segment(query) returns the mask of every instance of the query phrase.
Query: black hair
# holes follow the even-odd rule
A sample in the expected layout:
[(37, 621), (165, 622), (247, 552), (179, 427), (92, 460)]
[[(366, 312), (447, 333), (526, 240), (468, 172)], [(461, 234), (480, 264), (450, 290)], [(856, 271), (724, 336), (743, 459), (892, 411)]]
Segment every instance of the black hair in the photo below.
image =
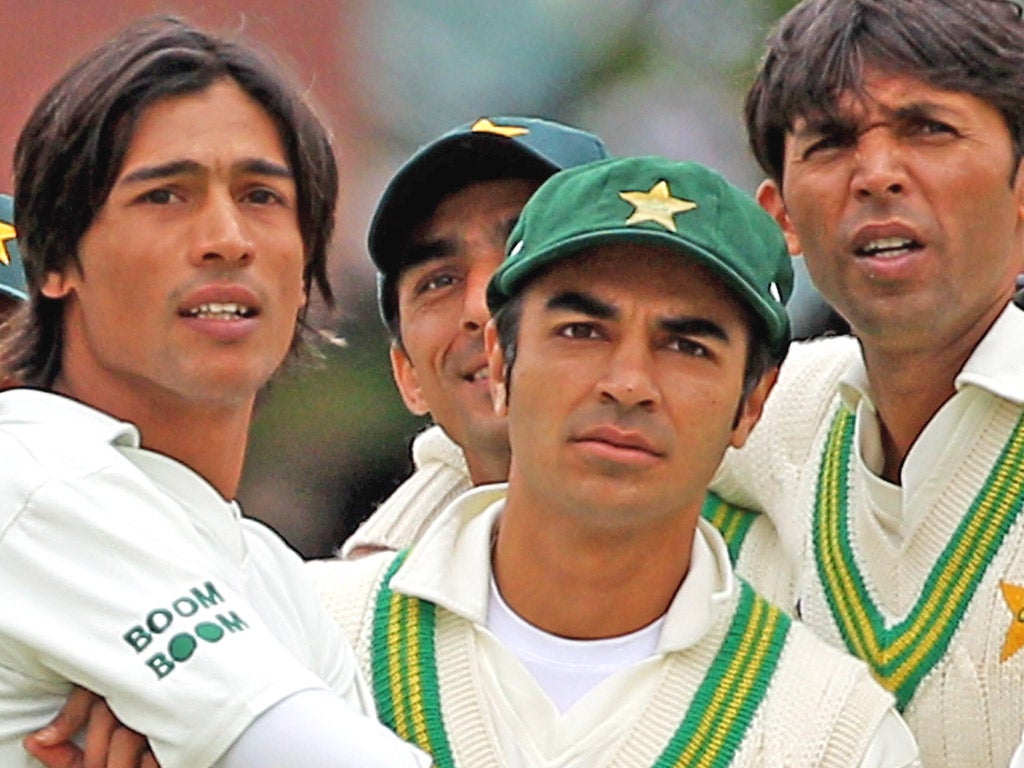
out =
[(993, 106), (1004, 117), (1014, 148), (1014, 170), (1024, 152), (1024, 26), (1019, 5), (1011, 0), (803, 0), (780, 20), (767, 39), (767, 49), (746, 99), (745, 116), (749, 144), (762, 169), (781, 187), (783, 174), (785, 138), (797, 118), (818, 115), (835, 119), (840, 97), (849, 93), (863, 95), (864, 66), (912, 77), (936, 88), (970, 94)]
[[(78, 265), (78, 243), (105, 202), (119, 173), (140, 115), (158, 100), (202, 92), (219, 80), (230, 79), (263, 108), (276, 126), (296, 183), (298, 220), (305, 251), (303, 278), (307, 293), (314, 285), (329, 306), (333, 301), (325, 263), (332, 234), (338, 183), (337, 169), (329, 134), (286, 71), (270, 55), (238, 41), (216, 36), (171, 17), (149, 17), (131, 25), (78, 62), (44, 95), (26, 123), (15, 148), (15, 224), (31, 297), (14, 321), (0, 348), (0, 361), (8, 372), (27, 385), (50, 387), (59, 374), (63, 352), (63, 300), (47, 298), (40, 292), (47, 275)], [(293, 348), (300, 344), (297, 332)]]

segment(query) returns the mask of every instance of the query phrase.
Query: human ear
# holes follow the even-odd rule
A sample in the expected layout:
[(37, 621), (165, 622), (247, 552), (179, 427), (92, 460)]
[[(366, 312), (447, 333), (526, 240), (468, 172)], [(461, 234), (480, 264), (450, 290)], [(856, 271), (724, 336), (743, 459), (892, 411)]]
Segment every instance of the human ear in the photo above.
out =
[(488, 367), (490, 392), (495, 414), (499, 416), (507, 416), (508, 411), (506, 374), (504, 353), (499, 342), (495, 323), (492, 318), (484, 328), (484, 338), (485, 348), (488, 360)]
[(789, 253), (794, 256), (802, 254), (803, 250), (798, 236), (786, 209), (781, 190), (777, 184), (771, 179), (766, 179), (759, 186), (756, 193), (756, 199), (763, 209), (778, 223), (785, 237)]
[(430, 409), (423, 394), (416, 370), (404, 349), (397, 342), (392, 344), (389, 354), (394, 380), (404, 403), (409, 411), (416, 415), (421, 416), (428, 414)]
[(735, 448), (740, 448), (744, 445), (752, 430), (759, 420), (763, 412), (765, 402), (778, 377), (779, 367), (774, 367), (764, 373), (741, 404), (733, 429), (730, 445)]

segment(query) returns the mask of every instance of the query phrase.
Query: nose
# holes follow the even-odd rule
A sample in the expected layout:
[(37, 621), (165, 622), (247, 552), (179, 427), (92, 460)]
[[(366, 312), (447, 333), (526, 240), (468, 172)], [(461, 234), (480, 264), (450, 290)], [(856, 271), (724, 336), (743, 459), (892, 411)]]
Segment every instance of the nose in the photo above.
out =
[(854, 197), (862, 202), (897, 197), (904, 192), (906, 185), (906, 177), (898, 141), (885, 126), (875, 126), (862, 133), (858, 140), (855, 156), (856, 163), (852, 181)]
[(494, 271), (484, 264), (474, 265), (467, 276), (462, 309), (462, 326), (465, 331), (476, 332), (481, 330), (490, 318), (490, 314), (486, 302), (486, 287)]
[(250, 236), (240, 207), (229, 192), (210, 192), (200, 207), (197, 215), (196, 234), (193, 249), (193, 260), (197, 263), (250, 261), (255, 255), (255, 246)]
[(655, 407), (660, 401), (660, 393), (652, 370), (653, 360), (647, 345), (636, 340), (625, 338), (615, 343), (609, 357), (606, 372), (598, 384), (599, 396), (603, 402), (616, 405), (625, 409)]

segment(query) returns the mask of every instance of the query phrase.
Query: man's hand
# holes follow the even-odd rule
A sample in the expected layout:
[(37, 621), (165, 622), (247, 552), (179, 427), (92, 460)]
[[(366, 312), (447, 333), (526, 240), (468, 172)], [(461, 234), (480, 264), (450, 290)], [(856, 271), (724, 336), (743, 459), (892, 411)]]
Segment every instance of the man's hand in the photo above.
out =
[[(127, 728), (116, 719), (104, 700), (87, 690), (75, 687), (61, 710), (50, 724), (25, 738), (23, 744), (27, 752), (49, 768), (160, 768), (149, 749), (145, 737)], [(84, 750), (70, 741), (83, 727), (87, 727)]]

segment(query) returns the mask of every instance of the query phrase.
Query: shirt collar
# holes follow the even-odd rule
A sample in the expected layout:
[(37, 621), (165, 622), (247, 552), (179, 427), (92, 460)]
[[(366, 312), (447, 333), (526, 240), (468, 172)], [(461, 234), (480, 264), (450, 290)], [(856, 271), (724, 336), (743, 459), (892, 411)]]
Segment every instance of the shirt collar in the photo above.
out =
[(80, 434), (85, 433), (105, 443), (120, 447), (137, 448), (141, 443), (139, 431), (133, 424), (116, 419), (108, 414), (68, 397), (52, 392), (27, 388), (15, 388), (0, 393), (0, 423), (11, 424), (49, 424)]
[[(486, 625), (491, 573), (491, 550), (492, 532), (504, 506), (507, 484), (476, 487), (456, 499), (437, 519), (413, 548), (391, 582), (392, 588), (401, 593), (427, 600), (481, 626)], [(724, 540), (710, 524), (700, 518), (694, 538), (689, 570), (669, 608), (659, 642), (659, 653), (679, 650), (696, 644), (710, 629), (723, 610), (729, 605), (737, 589)]]
[(1024, 310), (1011, 303), (1003, 311), (975, 349), (955, 380), (957, 391), (967, 386), (976, 386), (1004, 399), (1020, 404), (1024, 403), (1024, 355), (1020, 354), (1021, 341), (1024, 337)]
[[(1024, 338), (1024, 311), (1011, 302), (1002, 312), (975, 348), (954, 381), (957, 392), (968, 386), (978, 387), (998, 397), (1020, 404), (1024, 404), (1024, 356), (1020, 355), (1020, 340)], [(839, 381), (839, 392), (844, 402), (854, 410), (863, 398), (874, 412), (870, 397), (868, 378), (862, 353), (854, 359)]]

